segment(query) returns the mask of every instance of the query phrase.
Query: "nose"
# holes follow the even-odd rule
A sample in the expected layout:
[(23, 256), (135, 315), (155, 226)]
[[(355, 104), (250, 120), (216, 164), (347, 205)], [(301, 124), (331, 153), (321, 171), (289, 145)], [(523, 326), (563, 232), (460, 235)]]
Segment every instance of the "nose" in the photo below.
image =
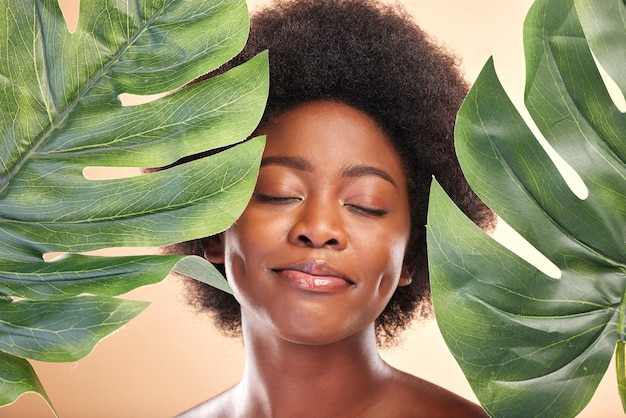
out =
[(300, 210), (290, 231), (288, 237), (289, 242), (296, 245), (301, 245), (316, 248), (331, 248), (337, 250), (345, 249), (347, 244), (347, 236), (338, 204), (330, 204), (319, 201), (310, 200), (301, 205)]

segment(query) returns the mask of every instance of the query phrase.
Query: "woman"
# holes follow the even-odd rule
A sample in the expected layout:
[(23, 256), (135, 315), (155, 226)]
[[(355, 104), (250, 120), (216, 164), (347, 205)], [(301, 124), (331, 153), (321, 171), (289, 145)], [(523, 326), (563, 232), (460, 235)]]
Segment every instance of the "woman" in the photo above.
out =
[(481, 227), (490, 228), (494, 217), (471, 192), (460, 171), (454, 153), (452, 133), (454, 116), (467, 90), (453, 58), (430, 41), (402, 10), (365, 0), (282, 1), (252, 16), (249, 45), (229, 66), (242, 62), (264, 49), (270, 49), (270, 94), (264, 119), (256, 132), (268, 137), (253, 198), (239, 220), (223, 234), (181, 246), (184, 252), (201, 254), (223, 268), (235, 297), (199, 283), (190, 283), (193, 303), (210, 313), (218, 327), (230, 335), (243, 334), (247, 362), (241, 383), (187, 412), (182, 416), (275, 417), (485, 416), (477, 406), (437, 386), (392, 368), (378, 356), (377, 346), (391, 345), (415, 316), (428, 317), (430, 310), (426, 259), (425, 228), (428, 191), (434, 175), (460, 207)]

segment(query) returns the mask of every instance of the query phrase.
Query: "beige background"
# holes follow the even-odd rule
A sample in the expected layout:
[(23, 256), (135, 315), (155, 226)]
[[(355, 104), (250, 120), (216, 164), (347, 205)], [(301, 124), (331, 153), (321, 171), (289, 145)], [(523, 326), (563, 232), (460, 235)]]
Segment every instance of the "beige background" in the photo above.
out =
[[(243, 366), (241, 342), (221, 338), (211, 327), (207, 320), (194, 314), (184, 303), (180, 287), (175, 279), (169, 278), (160, 284), (143, 288), (129, 294), (129, 298), (152, 301), (152, 305), (141, 315), (124, 328), (101, 342), (90, 356), (80, 362), (58, 364), (36, 363), (35, 367), (60, 415), (65, 418), (77, 417), (169, 417), (221, 391), (237, 381)], [(523, 87), (522, 21), (532, 1), (528, 0), (407, 0), (403, 1), (420, 25), (460, 56), (468, 79), (473, 81), (486, 59), (493, 54), (501, 78), (514, 100), (520, 101)], [(383, 353), (384, 357), (395, 366), (439, 384), (471, 399), (475, 399), (458, 367), (448, 352), (434, 323), (416, 324), (400, 348)], [(600, 388), (590, 404), (580, 416), (587, 417), (622, 417), (612, 365)], [(0, 417), (54, 417), (43, 400), (34, 394), (26, 394), (12, 405), (0, 409)], [(71, 25), (77, 18), (78, 0), (59, 0)], [(252, 9), (267, 1), (249, 0)]]

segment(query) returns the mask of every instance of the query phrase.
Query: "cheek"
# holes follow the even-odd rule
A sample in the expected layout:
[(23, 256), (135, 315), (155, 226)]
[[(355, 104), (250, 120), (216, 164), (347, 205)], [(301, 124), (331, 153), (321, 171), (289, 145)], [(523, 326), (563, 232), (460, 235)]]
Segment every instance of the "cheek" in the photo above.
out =
[(367, 254), (364, 259), (376, 263), (378, 268), (382, 271), (386, 271), (388, 275), (398, 276), (401, 271), (409, 239), (409, 222), (401, 222), (403, 223), (386, 224), (381, 226), (375, 230), (361, 227), (362, 236), (359, 240), (364, 243), (364, 249), (363, 254)]
[(236, 223), (223, 233), (226, 275), (235, 297), (242, 306), (254, 304), (254, 300), (262, 297), (266, 287), (262, 281), (266, 279), (267, 255), (273, 250), (277, 234), (270, 231), (275, 230), (269, 222), (263, 222), (243, 216)]
[(386, 233), (389, 229), (385, 229), (377, 238), (370, 237), (371, 242), (368, 259), (370, 260), (370, 270), (378, 272), (378, 291), (379, 297), (387, 302), (395, 290), (402, 272), (408, 239), (408, 234), (402, 234), (391, 236)]
[(390, 259), (393, 260), (394, 265), (400, 267), (396, 274), (400, 275), (404, 266), (405, 258), (410, 239), (411, 231), (411, 222), (409, 209), (407, 207), (404, 215), (400, 218), (395, 226), (389, 231), (397, 231), (388, 237), (389, 243)]
[(237, 223), (223, 233), (224, 253), (224, 265), (228, 282), (233, 290), (235, 298), (241, 303), (241, 293), (243, 282), (248, 274), (249, 267), (253, 262), (247, 258), (253, 258), (246, 247), (250, 242), (246, 237), (245, 231), (240, 230)]
[(405, 255), (407, 250), (409, 239), (408, 233), (406, 236), (402, 236), (390, 242), (390, 257), (393, 261), (394, 265), (400, 266), (400, 272), (405, 260)]
[(252, 260), (258, 257), (260, 252), (266, 247), (274, 234), (267, 229), (271, 227), (269, 220), (260, 218), (254, 209), (247, 208), (239, 219), (228, 229), (223, 233), (225, 256), (232, 261), (239, 260), (244, 261), (248, 259)]

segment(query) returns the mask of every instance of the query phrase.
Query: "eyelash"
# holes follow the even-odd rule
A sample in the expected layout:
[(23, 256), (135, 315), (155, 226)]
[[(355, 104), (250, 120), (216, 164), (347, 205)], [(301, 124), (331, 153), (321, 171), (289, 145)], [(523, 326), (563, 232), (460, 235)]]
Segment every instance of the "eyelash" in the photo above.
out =
[(363, 214), (374, 217), (382, 217), (384, 216), (389, 212), (385, 209), (383, 209), (363, 206), (350, 204), (345, 204), (349, 209), (356, 213)]
[(295, 200), (300, 200), (300, 199), (296, 197), (286, 196), (278, 196), (262, 194), (257, 194), (256, 196), (257, 200), (261, 202), (274, 203), (286, 203)]
[[(350, 209), (354, 213), (375, 217), (381, 217), (385, 216), (389, 212), (385, 209), (377, 208), (351, 204), (343, 204)], [(258, 201), (265, 203), (276, 203), (274, 204), (288, 203), (295, 200), (301, 200), (297, 197), (287, 196), (278, 196), (263, 194), (257, 194), (256, 197)]]

